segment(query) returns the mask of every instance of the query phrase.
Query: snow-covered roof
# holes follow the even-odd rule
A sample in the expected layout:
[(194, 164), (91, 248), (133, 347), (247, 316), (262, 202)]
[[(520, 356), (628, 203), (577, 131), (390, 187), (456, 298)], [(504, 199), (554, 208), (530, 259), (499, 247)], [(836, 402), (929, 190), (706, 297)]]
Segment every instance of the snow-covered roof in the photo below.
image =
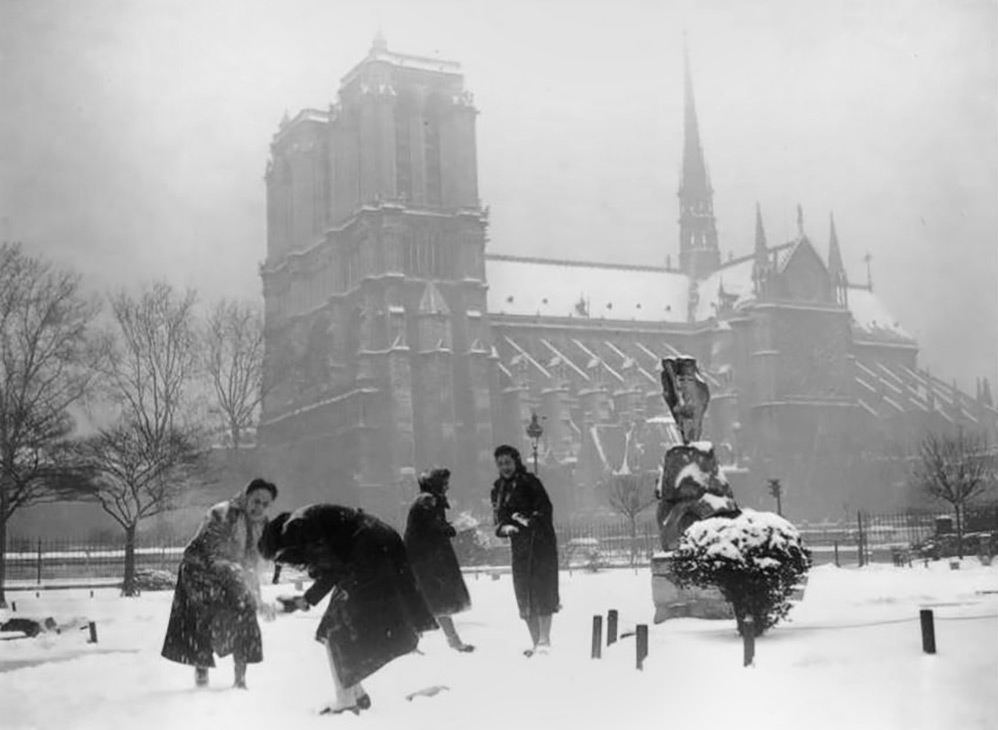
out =
[(383, 62), (399, 68), (450, 75), (460, 76), (462, 72), (460, 63), (444, 59), (407, 54), (390, 51), (386, 48), (372, 48), (368, 56), (344, 76), (341, 80), (341, 85), (346, 85), (356, 77), (362, 67), (371, 62)]
[(588, 309), (588, 318), (628, 321), (659, 322), (686, 322), (689, 280), (686, 275), (663, 268), (563, 261), (489, 254), (486, 258), (486, 278), (489, 284), (488, 307), (491, 314), (561, 317), (583, 317), (582, 308)]
[(913, 342), (913, 338), (904, 330), (878, 297), (870, 289), (856, 287), (848, 289), (848, 307), (852, 316), (853, 331), (857, 339), (896, 342), (900, 341)]
[(721, 291), (732, 298), (733, 306), (737, 307), (754, 297), (752, 275), (754, 259), (750, 257), (729, 263), (697, 283), (699, 298), (695, 317), (696, 321), (703, 321), (715, 316), (721, 304), (719, 295)]

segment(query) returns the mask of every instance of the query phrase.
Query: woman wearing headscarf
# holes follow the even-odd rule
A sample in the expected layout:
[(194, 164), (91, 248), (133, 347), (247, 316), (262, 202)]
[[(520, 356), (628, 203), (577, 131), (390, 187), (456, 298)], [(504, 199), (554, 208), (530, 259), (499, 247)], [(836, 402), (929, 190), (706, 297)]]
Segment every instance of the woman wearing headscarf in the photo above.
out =
[(165, 659), (195, 667), (195, 685), (201, 688), (208, 685), (208, 668), (215, 666), (214, 656), (234, 655), (235, 687), (246, 689), (246, 664), (262, 662), (262, 642), (257, 616), (257, 609), (265, 609), (260, 596), (260, 556), (257, 550), (257, 543), (266, 524), (266, 512), (278, 492), (276, 485), (262, 479), (253, 479), (243, 492), (232, 499), (215, 505), (208, 512), (196, 534), (185, 548), (181, 562), (162, 654)]
[(525, 653), (529, 657), (536, 652), (547, 653), (550, 647), (550, 633), (553, 614), (560, 609), (557, 541), (553, 523), (553, 507), (541, 481), (525, 469), (518, 450), (510, 445), (500, 445), (494, 453), (499, 476), (492, 489), (491, 497), (496, 535), (511, 540), (512, 568), (514, 590), (521, 618), (526, 622), (533, 644)]
[(415, 650), (422, 632), (436, 628), (434, 617), (419, 591), (401, 538), (392, 527), (364, 511), (332, 504), (313, 504), (290, 513), (282, 513), (267, 525), (259, 545), (262, 556), (275, 562), (306, 569), (315, 582), (305, 593), (285, 602), (285, 610), (307, 610), (331, 593), (328, 605), (316, 631), (316, 639), (326, 647), (336, 695), (335, 703), (323, 709), (323, 713), (359, 712), (370, 707), (371, 701), (360, 682), (391, 661)]
[(410, 508), (404, 539), (408, 556), (420, 590), (452, 648), (462, 652), (474, 651), (474, 646), (462, 642), (450, 616), (470, 608), (470, 597), (451, 541), (457, 530), (447, 521), (445, 512), (450, 507), (446, 495), (449, 488), (450, 471), (445, 468), (433, 468), (419, 478), (420, 493)]

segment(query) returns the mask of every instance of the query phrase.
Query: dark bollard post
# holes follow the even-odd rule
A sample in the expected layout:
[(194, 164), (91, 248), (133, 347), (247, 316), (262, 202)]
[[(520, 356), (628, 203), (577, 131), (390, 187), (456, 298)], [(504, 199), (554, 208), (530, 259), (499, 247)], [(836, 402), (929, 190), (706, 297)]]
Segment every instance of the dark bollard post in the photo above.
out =
[(754, 660), (755, 642), (755, 637), (754, 620), (750, 615), (743, 620), (743, 666), (747, 667), (753, 665)]
[(834, 555), (835, 563), (836, 567), (840, 567), (839, 546), (838, 541), (834, 541)]
[(36, 573), (37, 575), (36, 580), (37, 584), (41, 585), (42, 579), (42, 543), (41, 539), (38, 539), (37, 544), (37, 554)]
[(636, 667), (639, 671), (643, 669), (643, 661), (648, 655), (648, 626), (644, 624), (639, 624), (636, 628)]
[(921, 609), (920, 615), (923, 651), (930, 654), (936, 654), (936, 646), (934, 630), (933, 611), (929, 609)]
[(98, 643), (97, 632), (96, 627), (96, 623), (91, 620), (88, 624), (89, 632), (89, 639), (88, 643)]
[(601, 658), (602, 638), (602, 616), (593, 616), (592, 639), (591, 658), (596, 659)]
[(608, 611), (607, 620), (607, 646), (611, 645), (617, 641), (618, 625), (618, 611), (616, 610), (612, 609)]
[(11, 608), (12, 612), (17, 612), (16, 601), (12, 601), (11, 604)]
[(94, 591), (92, 590), (90, 590), (90, 597), (91, 599), (94, 598)]

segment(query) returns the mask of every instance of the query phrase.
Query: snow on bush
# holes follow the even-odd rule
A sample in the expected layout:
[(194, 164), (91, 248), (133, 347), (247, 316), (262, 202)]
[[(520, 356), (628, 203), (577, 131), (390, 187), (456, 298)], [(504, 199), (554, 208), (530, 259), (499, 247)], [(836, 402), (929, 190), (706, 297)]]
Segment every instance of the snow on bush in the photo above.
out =
[(673, 581), (681, 588), (697, 587), (702, 588), (716, 587), (732, 605), (738, 622), (739, 633), (744, 634), (746, 617), (753, 618), (755, 635), (760, 635), (786, 617), (791, 607), (789, 598), (795, 586), (811, 567), (811, 554), (803, 545), (798, 531), (786, 520), (775, 514), (745, 509), (737, 517), (715, 517), (696, 522), (686, 530), (673, 554), (670, 571)]

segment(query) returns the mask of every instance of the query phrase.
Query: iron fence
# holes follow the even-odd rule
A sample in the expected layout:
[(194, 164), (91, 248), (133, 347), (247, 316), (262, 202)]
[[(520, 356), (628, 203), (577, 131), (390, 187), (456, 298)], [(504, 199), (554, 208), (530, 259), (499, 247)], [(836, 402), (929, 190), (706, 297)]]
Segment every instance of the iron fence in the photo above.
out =
[[(806, 546), (811, 550), (815, 564), (862, 565), (871, 562), (897, 562), (899, 553), (924, 558), (927, 548), (954, 531), (952, 514), (936, 512), (916, 512), (881, 514), (860, 512), (850, 519), (817, 523), (800, 522), (797, 526)], [(561, 566), (568, 569), (595, 569), (619, 566), (647, 566), (661, 545), (653, 512), (641, 514), (633, 526), (627, 519), (602, 518), (580, 519), (556, 525)], [(125, 548), (122, 540), (37, 540), (14, 538), (8, 540), (6, 559), (8, 581), (44, 582), (71, 579), (120, 577), (124, 569)], [(454, 545), (462, 566), (477, 569), (510, 565), (509, 541), (495, 537), (490, 525), (459, 533)], [(136, 568), (176, 572), (186, 541), (162, 532), (137, 537), (135, 552)], [(968, 508), (964, 533), (989, 536), (992, 552), (998, 541), (998, 504)]]

